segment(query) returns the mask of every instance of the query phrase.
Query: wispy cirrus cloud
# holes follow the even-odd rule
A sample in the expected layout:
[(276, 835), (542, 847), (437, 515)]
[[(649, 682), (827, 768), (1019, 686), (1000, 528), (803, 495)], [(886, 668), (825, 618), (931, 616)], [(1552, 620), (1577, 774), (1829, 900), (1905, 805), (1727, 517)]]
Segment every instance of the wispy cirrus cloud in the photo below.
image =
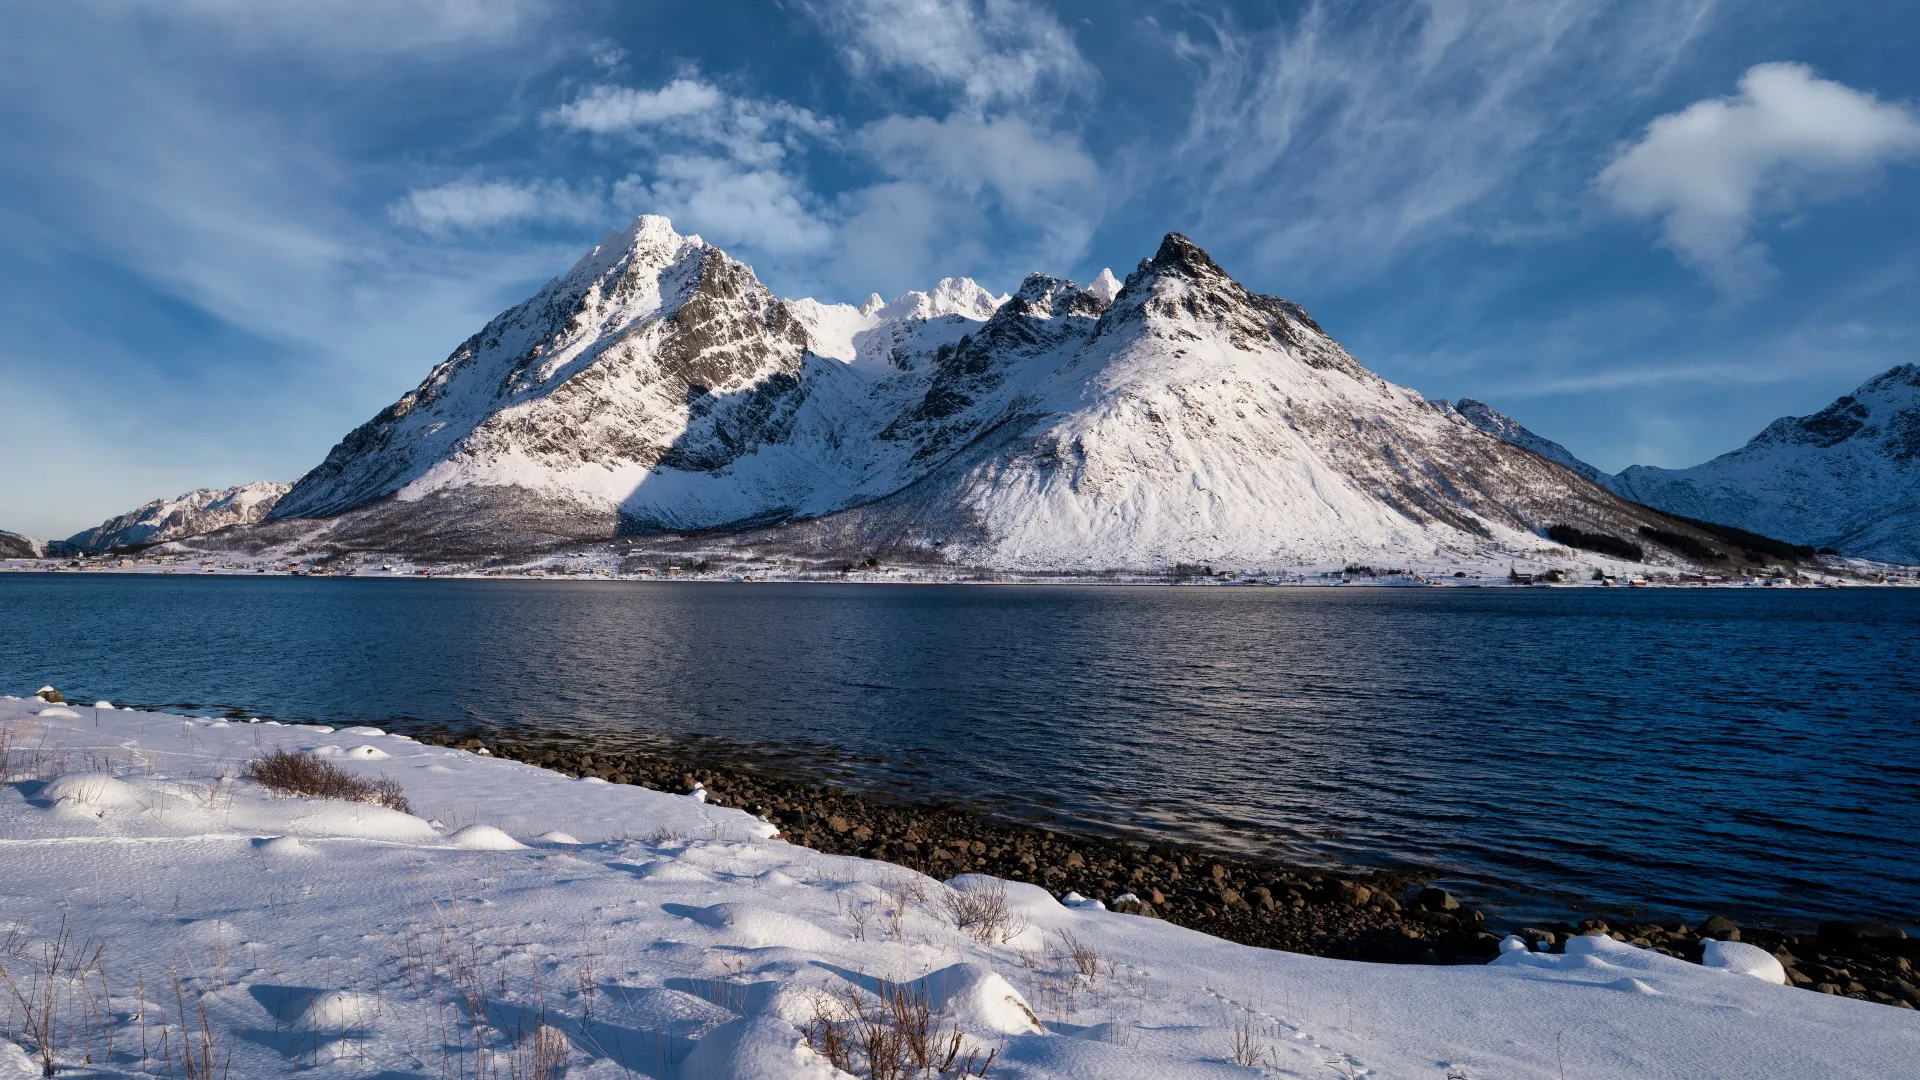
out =
[(1205, 29), (1170, 33), (1169, 44), (1191, 67), (1195, 82), (1189, 122), (1172, 160), (1203, 221), (1231, 222), (1258, 258), (1270, 264), (1305, 264), (1346, 274), (1374, 271), (1413, 245), (1492, 224), (1501, 198), (1523, 174), (1564, 173), (1572, 191), (1585, 184), (1581, 167), (1561, 161), (1609, 110), (1621, 110), (1657, 84), (1712, 9), (1712, 0), (1593, 0), (1352, 4), (1315, 0), (1291, 20), (1252, 30), (1226, 14), (1210, 17)]
[(843, 55), (855, 75), (903, 74), (924, 83), (957, 92), (967, 108), (982, 109), (1031, 104), (1041, 95), (1051, 93), (1088, 94), (1100, 84), (1099, 71), (1083, 57), (1070, 32), (1050, 10), (1026, 0), (818, 0), (807, 5), (817, 19), (840, 39)]
[(1099, 166), (1077, 138), (1049, 132), (1020, 117), (982, 117), (956, 113), (945, 118), (889, 116), (860, 130), (856, 141), (890, 177), (925, 189), (921, 203), (957, 199), (1027, 226), (1031, 238), (1018, 246), (1021, 253), (1036, 258), (1036, 265), (1057, 265), (1080, 257), (1103, 210)]
[(1656, 119), (1598, 175), (1598, 188), (1617, 209), (1632, 216), (1661, 218), (1664, 244), (1731, 296), (1749, 296), (1774, 274), (1764, 245), (1751, 239), (1752, 228), (1763, 212), (1784, 213), (1803, 202), (1829, 197), (1872, 175), (1883, 164), (1920, 156), (1920, 113), (1837, 82), (1821, 79), (1806, 64), (1764, 63), (1747, 69), (1734, 96), (1703, 100)]

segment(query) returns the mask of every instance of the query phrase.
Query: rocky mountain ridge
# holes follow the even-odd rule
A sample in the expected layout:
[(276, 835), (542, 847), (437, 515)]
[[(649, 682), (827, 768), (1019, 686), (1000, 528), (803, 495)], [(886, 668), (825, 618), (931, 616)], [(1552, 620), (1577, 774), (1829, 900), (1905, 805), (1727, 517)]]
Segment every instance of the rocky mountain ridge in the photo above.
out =
[(175, 497), (157, 499), (49, 546), (53, 554), (73, 554), (152, 544), (195, 536), (239, 525), (249, 525), (263, 520), (292, 485), (268, 481), (258, 481), (223, 489), (197, 489)]

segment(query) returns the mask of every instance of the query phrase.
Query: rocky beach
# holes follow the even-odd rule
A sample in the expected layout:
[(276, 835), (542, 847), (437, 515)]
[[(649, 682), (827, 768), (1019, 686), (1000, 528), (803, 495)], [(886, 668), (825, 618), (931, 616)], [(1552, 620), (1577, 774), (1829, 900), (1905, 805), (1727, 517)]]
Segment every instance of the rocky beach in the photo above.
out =
[(1238, 943), (1330, 958), (1401, 964), (1481, 964), (1497, 957), (1503, 937), (1513, 933), (1539, 952), (1565, 953), (1570, 939), (1594, 934), (1699, 964), (1710, 941), (1743, 942), (1761, 947), (1779, 961), (1791, 986), (1906, 1009), (1920, 1008), (1920, 942), (1895, 926), (1867, 919), (1835, 920), (1809, 925), (1736, 921), (1717, 914), (1690, 924), (1571, 912), (1561, 921), (1509, 926), (1498, 916), (1466, 905), (1416, 872), (1292, 866), (1179, 844), (1104, 837), (1006, 820), (963, 805), (914, 801), (910, 795), (850, 790), (836, 779), (719, 752), (694, 753), (682, 748), (610, 749), (570, 735), (521, 731), (484, 735), (438, 731), (420, 734), (423, 742), (481, 752), (581, 777), (700, 796), (708, 803), (742, 809), (777, 825), (784, 840), (820, 851), (894, 863), (940, 879), (973, 872), (1040, 886), (1070, 903), (1098, 901), (1113, 910), (1157, 918)]

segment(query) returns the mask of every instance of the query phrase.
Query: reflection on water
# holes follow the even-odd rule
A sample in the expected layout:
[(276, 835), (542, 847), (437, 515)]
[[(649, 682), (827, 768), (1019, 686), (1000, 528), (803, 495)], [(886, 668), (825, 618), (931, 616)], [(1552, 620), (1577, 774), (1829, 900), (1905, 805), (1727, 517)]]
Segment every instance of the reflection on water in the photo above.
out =
[(1524, 911), (1579, 907), (1766, 916), (1872, 915), (1910, 922), (1920, 913), (1920, 730), (1920, 592), (1648, 591), (828, 586), (338, 580), (1, 575), (0, 677), (14, 694), (51, 682), (82, 698), (237, 709), (270, 716), (393, 723), (397, 718), (570, 729), (605, 736), (712, 736), (829, 751), (867, 776), (1106, 828), (1278, 850), (1296, 859), (1434, 865), (1468, 893)]

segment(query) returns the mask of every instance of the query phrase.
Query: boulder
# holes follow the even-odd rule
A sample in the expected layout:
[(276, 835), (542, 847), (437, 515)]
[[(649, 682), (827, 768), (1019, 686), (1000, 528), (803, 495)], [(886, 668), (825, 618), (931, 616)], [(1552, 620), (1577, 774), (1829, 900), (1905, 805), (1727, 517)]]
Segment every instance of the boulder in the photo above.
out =
[(1445, 890), (1435, 887), (1424, 888), (1418, 895), (1417, 902), (1422, 909), (1432, 912), (1451, 912), (1459, 909), (1461, 904)]
[(1740, 940), (1740, 931), (1732, 921), (1723, 916), (1715, 915), (1702, 922), (1696, 932), (1703, 938), (1737, 942)]

